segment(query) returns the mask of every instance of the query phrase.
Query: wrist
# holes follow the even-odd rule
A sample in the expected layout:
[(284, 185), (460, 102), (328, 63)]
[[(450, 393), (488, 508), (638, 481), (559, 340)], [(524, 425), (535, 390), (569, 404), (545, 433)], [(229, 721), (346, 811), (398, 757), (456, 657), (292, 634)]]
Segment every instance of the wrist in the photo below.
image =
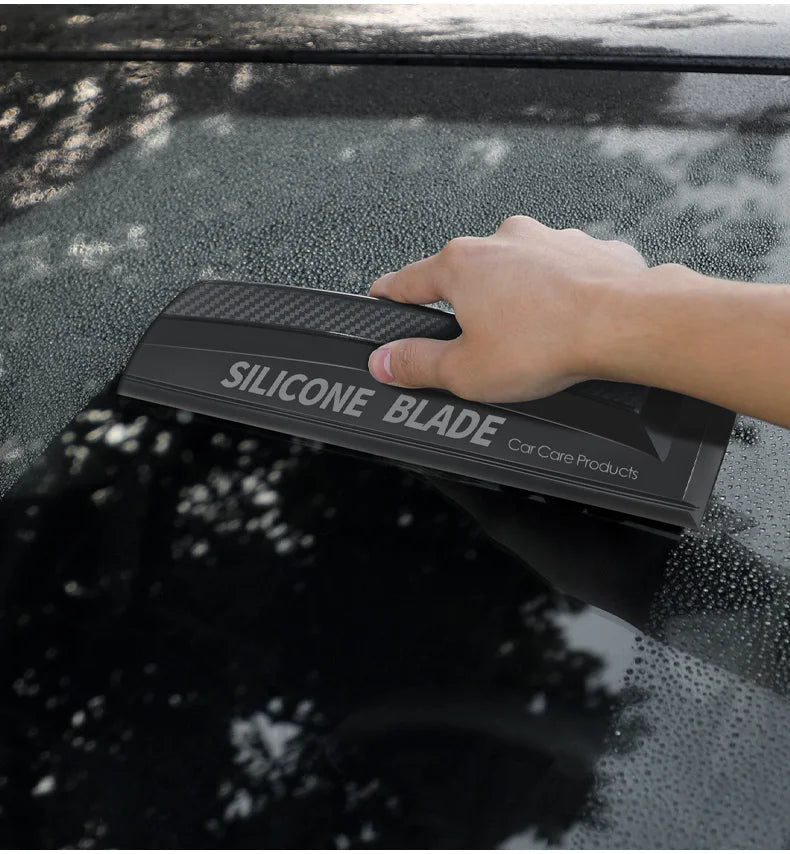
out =
[(665, 264), (635, 271), (634, 276), (597, 285), (592, 291), (589, 309), (581, 340), (585, 356), (584, 373), (591, 377), (613, 381), (653, 385), (679, 332), (682, 295), (704, 283), (705, 277), (682, 265)]

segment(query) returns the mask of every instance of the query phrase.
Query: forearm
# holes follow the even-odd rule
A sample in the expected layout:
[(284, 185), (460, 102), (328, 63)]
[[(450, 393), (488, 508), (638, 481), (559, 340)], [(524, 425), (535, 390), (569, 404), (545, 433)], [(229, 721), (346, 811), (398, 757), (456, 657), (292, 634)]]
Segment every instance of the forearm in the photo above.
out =
[(706, 277), (678, 265), (665, 265), (648, 270), (633, 287), (619, 286), (603, 291), (590, 315), (587, 346), (591, 354), (589, 372), (602, 378), (656, 386), (687, 394), (790, 427), (790, 286), (725, 281)]

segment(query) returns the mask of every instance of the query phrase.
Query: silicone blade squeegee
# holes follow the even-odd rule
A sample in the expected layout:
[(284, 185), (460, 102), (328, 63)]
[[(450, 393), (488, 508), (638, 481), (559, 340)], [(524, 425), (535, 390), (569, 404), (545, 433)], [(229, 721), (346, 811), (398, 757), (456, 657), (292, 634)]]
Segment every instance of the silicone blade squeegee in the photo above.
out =
[(474, 404), (442, 391), (400, 389), (378, 384), (367, 371), (368, 356), (379, 344), (405, 337), (430, 337), (448, 340), (461, 333), (453, 313), (338, 292), (270, 284), (204, 280), (181, 293), (152, 323), (123, 373), (118, 390), (120, 394), (374, 454), (411, 465), (553, 496), (678, 526), (698, 526), (710, 496), (734, 420), (734, 413), (701, 401), (657, 389), (597, 381), (583, 383), (547, 398), (526, 403)]

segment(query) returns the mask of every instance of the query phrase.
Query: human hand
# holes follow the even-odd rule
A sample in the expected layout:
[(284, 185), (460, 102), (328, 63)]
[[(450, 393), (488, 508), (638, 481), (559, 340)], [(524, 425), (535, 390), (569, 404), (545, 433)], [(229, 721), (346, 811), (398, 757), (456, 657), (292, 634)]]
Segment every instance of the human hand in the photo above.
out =
[(453, 306), (463, 333), (455, 340), (407, 339), (385, 344), (370, 356), (369, 371), (379, 381), (403, 387), (429, 387), (446, 389), (465, 399), (492, 402), (524, 401), (552, 394), (572, 384), (596, 376), (596, 344), (602, 332), (596, 320), (605, 315), (609, 294), (632, 286), (649, 271), (639, 251), (622, 242), (596, 239), (579, 230), (554, 230), (529, 217), (517, 216), (506, 219), (494, 235), (486, 237), (462, 237), (451, 240), (441, 252), (381, 277), (371, 285), (370, 295), (407, 303), (427, 304), (446, 298)]

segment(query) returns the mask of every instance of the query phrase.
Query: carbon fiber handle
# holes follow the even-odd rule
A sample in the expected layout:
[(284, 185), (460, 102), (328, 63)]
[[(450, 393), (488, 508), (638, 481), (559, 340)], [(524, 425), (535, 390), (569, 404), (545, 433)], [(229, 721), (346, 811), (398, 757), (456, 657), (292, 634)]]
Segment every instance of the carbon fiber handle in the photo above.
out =
[[(165, 316), (232, 321), (298, 330), (338, 334), (351, 337), (377, 345), (401, 338), (424, 337), (449, 340), (458, 336), (462, 331), (453, 314), (440, 310), (332, 291), (269, 283), (243, 283), (214, 280), (196, 283), (176, 298), (164, 311)], [(599, 381), (588, 381), (571, 388), (572, 393), (637, 411), (646, 398), (648, 391), (645, 387)]]
[(265, 283), (239, 283), (223, 281), (205, 281), (196, 284), (177, 297), (166, 309), (164, 314), (170, 316), (234, 321), (300, 330), (339, 334), (378, 344), (406, 337), (426, 337), (448, 340), (458, 336), (461, 330), (453, 314), (440, 310), (331, 291)]

